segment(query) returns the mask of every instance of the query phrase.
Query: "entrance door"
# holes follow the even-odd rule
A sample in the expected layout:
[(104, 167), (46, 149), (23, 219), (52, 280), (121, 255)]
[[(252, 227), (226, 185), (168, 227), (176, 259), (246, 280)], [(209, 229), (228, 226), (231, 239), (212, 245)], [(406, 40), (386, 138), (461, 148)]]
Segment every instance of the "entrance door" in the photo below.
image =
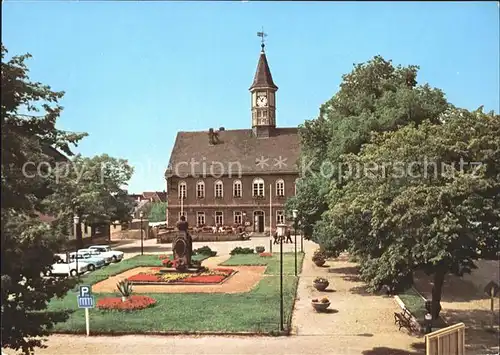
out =
[(264, 212), (262, 211), (255, 211), (254, 214), (254, 231), (259, 233), (263, 233), (264, 231), (264, 222), (265, 224), (264, 217)]

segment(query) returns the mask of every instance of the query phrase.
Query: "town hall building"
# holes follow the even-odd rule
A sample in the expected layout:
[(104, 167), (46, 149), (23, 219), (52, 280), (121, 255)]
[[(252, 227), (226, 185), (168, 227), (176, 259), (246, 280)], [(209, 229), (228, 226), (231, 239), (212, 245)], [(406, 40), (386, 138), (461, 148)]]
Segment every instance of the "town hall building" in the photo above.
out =
[(274, 229), (278, 223), (286, 223), (284, 208), (285, 200), (296, 193), (296, 181), (298, 177), (298, 161), (300, 150), (297, 127), (276, 127), (276, 93), (278, 89), (273, 80), (266, 56), (263, 43), (254, 79), (250, 88), (251, 102), (250, 112), (251, 128), (245, 129), (226, 130), (222, 127), (206, 131), (178, 132), (166, 172), (168, 205), (167, 212), (167, 224), (173, 227), (183, 214), (191, 226), (225, 226), (246, 225), (248, 230), (261, 233), (268, 231), (270, 227)]

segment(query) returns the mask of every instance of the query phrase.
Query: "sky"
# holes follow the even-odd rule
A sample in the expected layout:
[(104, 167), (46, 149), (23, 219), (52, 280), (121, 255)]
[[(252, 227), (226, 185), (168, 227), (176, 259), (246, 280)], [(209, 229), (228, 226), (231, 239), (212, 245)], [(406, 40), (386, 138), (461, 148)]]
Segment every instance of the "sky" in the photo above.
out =
[(249, 88), (252, 82), (260, 51), (260, 38), (255, 34), (263, 28), (267, 35), (266, 52), (273, 78), (279, 89), (277, 95), (277, 125), (283, 127), (296, 126), (317, 116), (320, 105), (332, 97), (338, 89), (342, 75), (351, 71), (354, 63), (366, 62), (376, 55), (392, 60), (395, 64), (420, 66), (418, 81), (442, 89), (450, 102), (459, 107), (475, 109), (484, 104), (485, 111), (499, 111), (499, 8), (496, 2), (345, 2), (261, 2), (245, 1), (223, 2), (28, 1), (7, 0), (2, 3), (2, 41), (11, 55), (30, 53), (34, 56), (29, 60), (30, 78), (67, 93), (61, 101), (64, 108), (57, 128), (90, 134), (73, 151), (89, 156), (105, 153), (114, 157), (127, 159), (136, 170), (127, 190), (134, 193), (165, 189), (164, 173), (178, 131), (206, 130), (223, 126), (227, 129), (251, 128)]

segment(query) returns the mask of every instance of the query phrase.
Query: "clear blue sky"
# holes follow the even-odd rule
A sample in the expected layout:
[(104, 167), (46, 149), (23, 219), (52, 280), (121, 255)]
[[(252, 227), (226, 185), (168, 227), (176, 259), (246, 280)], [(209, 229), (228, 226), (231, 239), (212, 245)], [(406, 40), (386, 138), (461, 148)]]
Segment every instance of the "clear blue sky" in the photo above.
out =
[(338, 89), (342, 74), (351, 71), (353, 63), (363, 62), (378, 54), (399, 64), (420, 64), (419, 81), (442, 89), (453, 104), (470, 109), (484, 105), (486, 110), (499, 110), (499, 8), (495, 2), (437, 3), (361, 3), (237, 2), (61, 2), (25, 2), (9, 0), (3, 2), (2, 36), (10, 54), (31, 53), (34, 57), (29, 63), (32, 79), (67, 92), (62, 102), (65, 109), (59, 122), (59, 128), (90, 133), (75, 151), (85, 155), (106, 154), (127, 159), (136, 169), (128, 191), (163, 190), (165, 185), (163, 178), (177, 130), (205, 130), (211, 127), (249, 128), (251, 123), (249, 91), (260, 51), (259, 39), (255, 34), (263, 27), (269, 35), (266, 50), (274, 79), (279, 88), (277, 99), (277, 123), (281, 126), (295, 126), (316, 116), (320, 105), (331, 97)]

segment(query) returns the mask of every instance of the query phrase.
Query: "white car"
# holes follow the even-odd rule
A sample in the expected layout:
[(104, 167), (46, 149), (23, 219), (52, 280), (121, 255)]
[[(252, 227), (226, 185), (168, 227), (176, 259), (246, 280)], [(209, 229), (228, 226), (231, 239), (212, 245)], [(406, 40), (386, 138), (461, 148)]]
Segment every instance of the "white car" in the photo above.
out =
[(124, 256), (124, 253), (120, 251), (112, 250), (109, 246), (105, 245), (93, 245), (95, 246), (91, 246), (87, 249), (99, 251), (98, 252), (103, 256), (110, 256), (113, 262), (118, 262), (122, 260)]
[(107, 255), (105, 255), (97, 250), (96, 249), (92, 249), (88, 248), (90, 249), (82, 249), (78, 250), (78, 253), (87, 253), (91, 255), (92, 257), (96, 257), (103, 258), (106, 266), (110, 264), (113, 260), (111, 256)]
[(83, 274), (88, 271), (88, 264), (84, 262), (78, 262), (78, 271), (77, 268), (76, 262), (72, 262), (68, 263), (66, 261), (66, 256), (62, 254), (56, 254), (55, 256), (56, 260), (51, 269), (46, 272), (45, 276), (66, 276), (68, 275), (75, 276)]

